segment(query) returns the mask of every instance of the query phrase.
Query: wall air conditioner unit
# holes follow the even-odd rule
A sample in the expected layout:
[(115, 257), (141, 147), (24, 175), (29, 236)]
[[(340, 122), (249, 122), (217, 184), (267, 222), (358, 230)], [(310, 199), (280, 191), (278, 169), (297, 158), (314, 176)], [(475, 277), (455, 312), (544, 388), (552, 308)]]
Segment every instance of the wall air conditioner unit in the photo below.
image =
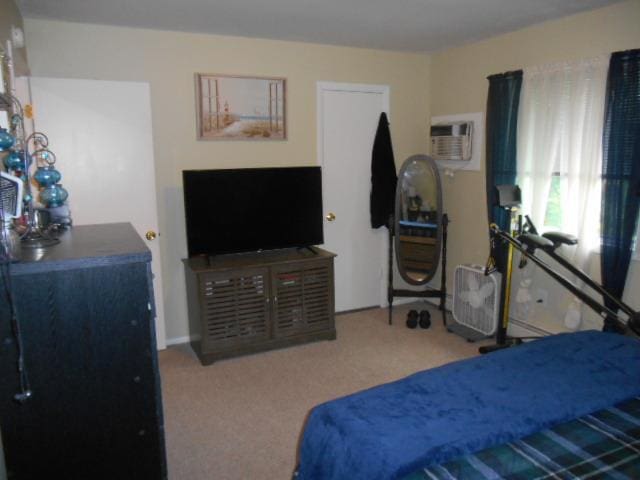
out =
[(431, 126), (430, 132), (431, 136), (431, 152), (432, 156), (435, 160), (456, 161), (470, 161), (472, 158), (473, 122), (469, 121), (458, 121), (460, 122), (440, 123)]

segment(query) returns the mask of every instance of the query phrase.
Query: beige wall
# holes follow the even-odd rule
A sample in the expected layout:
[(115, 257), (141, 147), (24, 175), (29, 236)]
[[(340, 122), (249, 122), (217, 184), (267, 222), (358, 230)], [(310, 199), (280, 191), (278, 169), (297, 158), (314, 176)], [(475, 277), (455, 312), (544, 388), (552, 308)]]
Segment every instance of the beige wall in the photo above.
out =
[[(320, 80), (346, 82), (387, 84), (391, 86), (391, 127), (397, 163), (411, 154), (427, 151), (426, 132), (429, 116), (485, 111), (487, 75), (530, 66), (588, 57), (617, 50), (640, 47), (640, 0), (633, 0), (590, 12), (558, 20), (429, 56), (287, 42), (133, 29), (26, 19), (25, 26), (32, 73), (37, 76), (149, 81), (151, 85), (156, 170), (168, 338), (187, 336), (184, 282), (180, 260), (186, 253), (180, 171), (186, 168), (247, 167), (316, 164), (316, 127), (315, 82)], [(195, 140), (193, 76), (194, 72), (205, 72), (285, 76), (288, 80), (288, 141), (271, 143), (251, 142), (199, 142)], [(451, 218), (449, 253), (449, 291), (454, 266), (463, 263), (483, 263), (488, 251), (484, 177), (482, 172), (457, 172), (454, 178), (443, 177), (445, 207)], [(538, 317), (557, 318), (564, 298), (551, 299), (556, 308), (535, 312)], [(640, 284), (640, 268), (634, 266), (627, 291)], [(553, 294), (558, 288), (550, 283), (545, 285)]]
[[(591, 57), (610, 52), (640, 47), (640, 0), (635, 0), (616, 4), (612, 6), (550, 22), (459, 48), (451, 49), (432, 56), (431, 75), (431, 115), (441, 115), (485, 111), (488, 86), (486, 77), (492, 74), (543, 64)], [(451, 270), (459, 263), (484, 263), (488, 252), (484, 159), (483, 151), (482, 172), (457, 172), (453, 179), (444, 178), (444, 196), (446, 209), (451, 216), (449, 262)], [(555, 304), (556, 308), (540, 309), (536, 312), (543, 322), (563, 318), (566, 299), (561, 296), (554, 298), (554, 293), (562, 290), (551, 281), (545, 286), (552, 295), (550, 305)], [(628, 285), (637, 287), (640, 269), (636, 263)]]
[(22, 27), (22, 17), (13, 0), (0, 0), (0, 41), (3, 47), (6, 40), (10, 38), (10, 29), (12, 25), (14, 25)]
[[(389, 84), (391, 92), (391, 130), (398, 164), (411, 154), (424, 152), (427, 147), (427, 133), (429, 113), (429, 56), (422, 55), (287, 42), (101, 26), (26, 19), (25, 24), (32, 74), (38, 76), (146, 81), (151, 85), (152, 114), (163, 269), (165, 311), (168, 339), (183, 337), (188, 334), (184, 282), (181, 260), (186, 254), (181, 178), (181, 170), (191, 168), (254, 167), (316, 164), (316, 81)], [(283, 142), (226, 142), (196, 141), (194, 78), (196, 72), (243, 74), (266, 76), (282, 76), (287, 78), (288, 140)], [(60, 169), (73, 168), (68, 159), (60, 165)]]
[[(16, 5), (13, 0), (0, 0), (0, 45), (2, 49), (6, 49), (6, 40), (10, 39), (10, 31), (12, 26), (23, 28), (23, 19)], [(25, 75), (28, 73), (28, 69), (26, 61), (26, 52), (25, 48), (16, 48), (14, 51), (14, 65), (17, 75)]]

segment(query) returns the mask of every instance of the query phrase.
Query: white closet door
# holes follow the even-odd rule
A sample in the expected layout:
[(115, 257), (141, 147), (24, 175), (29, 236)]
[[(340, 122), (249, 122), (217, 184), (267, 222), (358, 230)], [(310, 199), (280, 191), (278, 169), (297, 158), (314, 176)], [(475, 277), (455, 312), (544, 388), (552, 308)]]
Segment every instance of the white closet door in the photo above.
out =
[(152, 253), (152, 269), (154, 276), (157, 345), (159, 349), (166, 347), (162, 281), (160, 263), (160, 246), (161, 236), (152, 241), (145, 240), (146, 231), (158, 232), (158, 223), (149, 85), (145, 83), (70, 79), (30, 78), (35, 128), (49, 136), (51, 150), (56, 154), (58, 161), (57, 167), (62, 174), (61, 184), (69, 191), (69, 202), (74, 225), (120, 222), (131, 222)]
[(387, 228), (373, 230), (370, 225), (371, 154), (380, 113), (388, 110), (388, 87), (383, 86), (319, 83), (318, 88), (318, 141), (319, 161), (323, 170), (323, 194), (324, 214), (334, 213), (336, 220), (324, 222), (325, 248), (337, 254), (335, 268), (336, 311), (344, 311), (386, 304)]

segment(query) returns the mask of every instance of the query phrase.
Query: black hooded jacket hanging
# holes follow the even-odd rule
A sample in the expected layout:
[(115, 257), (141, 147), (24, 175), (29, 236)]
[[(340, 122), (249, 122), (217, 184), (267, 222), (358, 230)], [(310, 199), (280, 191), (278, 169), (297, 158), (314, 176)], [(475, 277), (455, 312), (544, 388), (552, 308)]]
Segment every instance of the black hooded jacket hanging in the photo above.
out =
[(389, 123), (386, 115), (383, 111), (380, 116), (372, 152), (371, 175), (370, 215), (372, 228), (378, 228), (382, 226), (387, 226), (389, 219), (394, 213), (396, 184), (397, 180), (393, 151), (389, 128)]

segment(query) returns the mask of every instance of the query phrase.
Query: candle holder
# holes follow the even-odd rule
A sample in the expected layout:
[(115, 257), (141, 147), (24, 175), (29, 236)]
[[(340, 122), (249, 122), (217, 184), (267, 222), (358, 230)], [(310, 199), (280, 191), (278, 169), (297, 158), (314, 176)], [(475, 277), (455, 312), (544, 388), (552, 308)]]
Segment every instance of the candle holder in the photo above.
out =
[[(0, 93), (0, 105), (10, 105), (10, 133), (3, 129), (0, 133), (0, 151), (8, 152), (3, 163), (8, 171), (22, 180), (24, 185), (23, 201), (24, 205), (23, 216), (24, 220), (19, 227), (22, 246), (26, 248), (44, 248), (60, 243), (51, 231), (41, 227), (37, 220), (34, 193), (33, 189), (34, 183), (41, 187), (39, 196), (42, 204), (47, 208), (61, 207), (68, 197), (68, 192), (58, 183), (61, 178), (60, 172), (55, 169), (56, 155), (48, 148), (49, 144), (48, 138), (44, 133), (36, 132), (26, 136), (24, 125), (24, 115), (22, 105), (16, 97), (9, 93)], [(36, 172), (31, 173), (34, 166)]]

